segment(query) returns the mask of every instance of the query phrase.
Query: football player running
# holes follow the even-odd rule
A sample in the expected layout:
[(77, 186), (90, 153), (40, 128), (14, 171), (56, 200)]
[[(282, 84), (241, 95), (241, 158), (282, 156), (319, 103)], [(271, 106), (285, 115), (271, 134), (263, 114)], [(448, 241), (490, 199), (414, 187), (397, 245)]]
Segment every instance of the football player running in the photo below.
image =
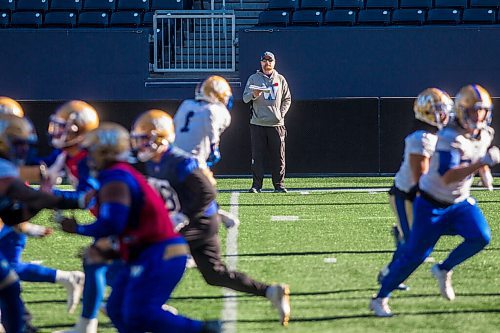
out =
[[(394, 179), (394, 184), (389, 192), (390, 205), (396, 216), (397, 222), (394, 231), (396, 242), (396, 250), (393, 256), (391, 263), (382, 269), (378, 276), (379, 284), (388, 273), (393, 262), (399, 257), (402, 247), (408, 240), (413, 220), (413, 202), (415, 198), (420, 177), (428, 171), (430, 158), (434, 153), (437, 140), (437, 131), (448, 124), (450, 112), (453, 106), (453, 101), (446, 92), (436, 88), (428, 88), (419, 94), (415, 100), (413, 109), (415, 117), (414, 131), (405, 138), (405, 146), (402, 164)], [(397, 287), (398, 290), (408, 290), (407, 285), (402, 284)]]
[[(14, 115), (1, 114), (0, 119), (0, 217), (3, 223), (8, 226), (16, 225), (28, 220), (44, 208), (71, 209), (79, 209), (78, 202), (74, 200), (70, 200), (35, 190), (25, 184), (19, 176), (18, 165), (22, 165), (26, 160), (30, 147), (33, 142), (34, 129), (28, 120)], [(3, 244), (0, 254), (0, 304), (2, 316), (2, 323), (7, 333), (19, 333), (27, 331), (26, 323), (23, 317), (24, 307), (20, 297), (20, 288), (18, 276), (1, 252), (13, 250)]]
[(414, 220), (409, 239), (403, 248), (401, 253), (391, 266), (389, 273), (384, 277), (379, 293), (370, 301), (370, 308), (378, 317), (388, 317), (392, 315), (388, 302), (390, 293), (416, 269), (432, 251), (439, 238), (443, 235), (460, 235), (465, 240), (453, 250), (443, 262), (432, 266), (431, 273), (437, 279), (441, 295), (450, 302), (456, 298), (451, 280), (453, 268), (482, 250), (490, 241), (491, 232), (487, 222), (475, 199), (469, 195), (474, 174), (484, 165), (493, 166), (500, 162), (500, 152), (497, 147), (491, 146), (494, 131), (489, 127), (491, 121), (492, 103), (488, 91), (476, 84), (463, 87), (456, 96), (453, 111), (455, 117), (443, 130), (439, 131), (435, 152), (431, 159), (428, 173), (421, 176), (419, 183), (419, 193), (414, 202)]
[(177, 228), (188, 242), (191, 254), (198, 268), (206, 282), (211, 285), (229, 288), (234, 290), (268, 298), (279, 311), (281, 324), (287, 325), (290, 314), (289, 287), (281, 284), (269, 285), (254, 280), (243, 273), (236, 271), (230, 271), (221, 259), (220, 241), (218, 236), (219, 222), (219, 217), (217, 213), (216, 190), (210, 179), (211, 175), (207, 169), (199, 166), (199, 160), (175, 146), (172, 145), (175, 137), (172, 119), (168, 114), (160, 110), (151, 110), (140, 115), (133, 125), (131, 133), (132, 145), (137, 153), (138, 159), (146, 163), (146, 168), (150, 183), (161, 193), (171, 212)]
[[(178, 109), (174, 117), (175, 135), (176, 138), (175, 145), (185, 151), (195, 156), (198, 159), (200, 168), (211, 168), (220, 161), (221, 155), (219, 150), (220, 136), (230, 124), (231, 120), (231, 116), (229, 112), (233, 105), (233, 97), (231, 89), (228, 83), (223, 77), (213, 75), (209, 77), (196, 87), (194, 100), (190, 99), (183, 102)], [(233, 215), (226, 211), (218, 209), (222, 221), (227, 228), (229, 228), (239, 224), (239, 220)], [(211, 178), (215, 185), (215, 179)]]
[(104, 257), (113, 257), (116, 251), (126, 263), (118, 272), (107, 305), (107, 312), (118, 332), (166, 332), (177, 333), (220, 332), (219, 323), (197, 321), (162, 310), (162, 306), (168, 299), (184, 273), (187, 257), (188, 247), (183, 238), (175, 232), (162, 199), (154, 189), (147, 183), (146, 179), (127, 162), (130, 157), (130, 139), (128, 131), (121, 126), (113, 123), (104, 123), (86, 136), (83, 146), (88, 150), (88, 164), (97, 174), (97, 178), (101, 186), (97, 193), (98, 205), (97, 219), (93, 223), (85, 225), (77, 224), (74, 219), (66, 218), (61, 223), (64, 231), (100, 239), (94, 245), (94, 250)]

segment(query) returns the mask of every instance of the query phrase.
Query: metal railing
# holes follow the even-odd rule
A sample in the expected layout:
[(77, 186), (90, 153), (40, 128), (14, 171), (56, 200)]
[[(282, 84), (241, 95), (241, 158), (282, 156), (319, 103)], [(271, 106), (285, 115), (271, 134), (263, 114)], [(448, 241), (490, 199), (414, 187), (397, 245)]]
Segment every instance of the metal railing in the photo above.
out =
[(234, 72), (236, 59), (235, 36), (235, 16), (234, 11), (216, 10), (207, 11), (195, 10), (181, 11), (156, 11), (153, 18), (154, 44), (154, 56), (153, 71), (158, 73), (171, 72)]

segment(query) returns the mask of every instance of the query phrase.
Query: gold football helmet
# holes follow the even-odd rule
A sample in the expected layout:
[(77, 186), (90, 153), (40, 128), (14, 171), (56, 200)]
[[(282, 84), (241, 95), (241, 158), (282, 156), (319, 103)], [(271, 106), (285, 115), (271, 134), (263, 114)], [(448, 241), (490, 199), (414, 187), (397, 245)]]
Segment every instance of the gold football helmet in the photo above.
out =
[(21, 118), (24, 117), (24, 112), (20, 104), (16, 101), (8, 97), (2, 96), (0, 96), (0, 114), (7, 114), (14, 115)]
[(437, 88), (428, 88), (421, 92), (417, 97), (414, 103), (414, 108), (415, 118), (430, 125), (437, 127), (440, 129), (446, 125), (449, 120), (449, 116), (453, 106), (453, 101), (447, 93)]
[(233, 104), (233, 97), (231, 88), (228, 83), (223, 77), (214, 75), (207, 78), (201, 85), (199, 91), (195, 91), (195, 98), (198, 100), (202, 100), (206, 101), (210, 103), (221, 103), (225, 106), (230, 110)]
[(85, 101), (73, 100), (64, 104), (56, 110), (56, 112), (51, 116), (48, 131), (52, 145), (57, 148), (63, 148), (75, 145), (79, 143), (83, 140), (85, 134), (98, 127), (99, 125), (99, 118), (95, 109)]
[(12, 114), (0, 114), (0, 153), (3, 157), (8, 159), (18, 165), (23, 165), (28, 155), (31, 145), (36, 143), (36, 135), (32, 124), (28, 119), (19, 117)]
[[(490, 95), (484, 88), (476, 84), (475, 84), (462, 87), (455, 98), (454, 111), (456, 119), (461, 126), (466, 129), (483, 129), (490, 125), (491, 121), (493, 105)], [(480, 110), (482, 109), (486, 111), (486, 116), (482, 121), (478, 121), (475, 119), (471, 119), (470, 111), (475, 110)]]
[(122, 126), (118, 124), (109, 122), (106, 122), (101, 124), (98, 128), (93, 130), (86, 134), (82, 144), (83, 147), (88, 150), (89, 168), (100, 171), (114, 162), (123, 161), (128, 161), (130, 157), (130, 137), (128, 131)]
[(131, 134), (131, 138), (132, 148), (137, 151), (137, 156), (140, 161), (145, 162), (149, 160), (158, 152), (162, 152), (166, 150), (170, 144), (174, 142), (175, 136), (175, 131), (172, 117), (162, 110), (153, 109), (143, 113), (137, 118), (132, 127)]

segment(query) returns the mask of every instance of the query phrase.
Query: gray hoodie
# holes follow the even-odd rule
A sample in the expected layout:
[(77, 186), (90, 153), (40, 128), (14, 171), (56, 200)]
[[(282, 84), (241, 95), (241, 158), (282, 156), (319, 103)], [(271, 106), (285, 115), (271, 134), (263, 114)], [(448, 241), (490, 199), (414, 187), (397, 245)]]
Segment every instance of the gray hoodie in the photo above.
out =
[[(274, 70), (270, 77), (259, 71), (249, 77), (243, 95), (243, 101), (246, 103), (251, 103), (252, 109), (252, 115), (250, 123), (256, 125), (270, 127), (280, 126), (284, 125), (284, 118), (291, 104), (291, 94), (286, 79), (275, 70)], [(252, 91), (249, 87), (251, 85), (270, 88), (270, 90), (262, 93), (258, 98), (254, 98)]]

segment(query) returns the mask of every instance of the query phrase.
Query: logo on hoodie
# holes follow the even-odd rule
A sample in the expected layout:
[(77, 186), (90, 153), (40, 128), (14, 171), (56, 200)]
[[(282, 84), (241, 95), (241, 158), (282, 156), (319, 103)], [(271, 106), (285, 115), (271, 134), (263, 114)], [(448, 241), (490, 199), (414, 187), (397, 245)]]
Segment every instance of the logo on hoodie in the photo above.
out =
[(276, 100), (277, 93), (278, 89), (278, 82), (276, 82), (269, 88), (271, 88), (269, 92), (266, 91), (262, 94), (264, 94), (264, 98), (267, 100)]

